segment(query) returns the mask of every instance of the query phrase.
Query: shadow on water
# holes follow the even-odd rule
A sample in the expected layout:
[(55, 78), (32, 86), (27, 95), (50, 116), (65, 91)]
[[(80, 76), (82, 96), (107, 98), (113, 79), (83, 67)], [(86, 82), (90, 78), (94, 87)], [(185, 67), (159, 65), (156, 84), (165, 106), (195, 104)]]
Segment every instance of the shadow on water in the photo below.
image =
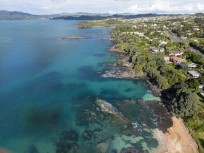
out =
[[(11, 94), (16, 96), (18, 99), (18, 97), (22, 97), (22, 95), (30, 101), (35, 101), (40, 99), (44, 99), (45, 96), (50, 97), (55, 96), (53, 95), (58, 95), (58, 99), (59, 99), (61, 94), (62, 96), (62, 97), (67, 93), (73, 93), (86, 88), (87, 85), (84, 83), (63, 83), (64, 75), (58, 72), (52, 72), (44, 74), (44, 75), (34, 79), (27, 83), (22, 87), (20, 89), (13, 91), (16, 93), (14, 94), (11, 93)], [(8, 100), (9, 98), (10, 97), (6, 98)], [(13, 100), (13, 99), (14, 98), (10, 99)]]
[(45, 133), (49, 133), (54, 131), (58, 129), (59, 131), (60, 127), (65, 126), (65, 122), (62, 119), (63, 111), (64, 111), (62, 107), (57, 106), (51, 107), (43, 105), (37, 105), (29, 108), (27, 108), (27, 109), (23, 115), (23, 119), (22, 120), (24, 127), (25, 131), (29, 132), (27, 133), (32, 133), (32, 136), (34, 132), (39, 133), (40, 133), (40, 131)]
[(83, 79), (93, 81), (98, 81), (105, 80), (105, 78), (101, 77), (101, 72), (100, 72), (96, 70), (91, 66), (84, 66), (78, 69), (78, 77), (79, 79)]
[(104, 97), (105, 94), (105, 97), (122, 97), (120, 98), (124, 97), (118, 93), (120, 92), (118, 90), (108, 89), (104, 89), (102, 88), (100, 93), (99, 96), (100, 97)]
[(30, 93), (35, 93), (35, 92), (39, 93), (39, 90), (42, 94), (43, 93), (47, 91), (48, 92), (49, 90), (53, 90), (57, 91), (61, 89), (63, 89), (62, 78), (63, 80), (63, 75), (61, 73), (57, 72), (49, 72), (51, 73), (47, 73), (42, 76), (37, 78), (33, 80), (28, 84), (27, 85), (25, 88), (25, 90), (32, 92)]
[(31, 145), (30, 145), (24, 153), (41, 153), (37, 150), (39, 149), (33, 144)]
[(83, 83), (66, 83), (64, 86), (65, 90), (75, 92), (79, 91), (86, 88), (87, 86), (87, 84)]

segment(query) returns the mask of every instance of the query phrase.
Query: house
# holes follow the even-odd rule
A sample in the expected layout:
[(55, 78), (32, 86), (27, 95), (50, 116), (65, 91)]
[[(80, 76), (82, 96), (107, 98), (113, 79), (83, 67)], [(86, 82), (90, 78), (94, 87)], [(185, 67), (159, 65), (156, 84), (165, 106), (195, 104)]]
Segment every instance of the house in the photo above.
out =
[(166, 50), (162, 47), (159, 47), (159, 52), (164, 52)]
[(151, 47), (150, 50), (150, 51), (155, 53), (159, 52), (159, 49), (155, 47)]
[(171, 56), (170, 59), (170, 61), (178, 63), (181, 63), (187, 61), (185, 59), (175, 56)]
[(199, 26), (192, 26), (192, 29), (196, 31), (199, 31), (199, 29), (200, 31)]
[(204, 93), (200, 93), (201, 97), (203, 97), (204, 99)]
[(167, 46), (167, 42), (163, 41), (158, 45), (158, 47), (160, 51), (160, 52), (164, 52), (165, 51), (164, 47), (165, 47), (166, 44)]
[(204, 85), (199, 85), (199, 89), (203, 89)]
[(188, 63), (188, 68), (196, 68), (197, 66), (197, 64), (193, 63), (189, 64)]
[(199, 78), (200, 76), (200, 74), (196, 71), (188, 71), (188, 75), (192, 77), (193, 78)]
[(170, 57), (164, 57), (165, 62), (170, 62)]
[(170, 56), (182, 56), (180, 55), (184, 54), (185, 51), (175, 50), (170, 50), (172, 51), (167, 51), (166, 54)]
[(167, 42), (165, 41), (163, 41), (159, 44), (162, 45), (167, 45)]
[(178, 65), (183, 69), (186, 70), (190, 68), (196, 68), (198, 66), (194, 63), (188, 64), (187, 64), (182, 63)]
[(179, 65), (182, 69), (187, 70), (188, 69), (188, 65), (187, 65), (183, 63), (179, 64)]

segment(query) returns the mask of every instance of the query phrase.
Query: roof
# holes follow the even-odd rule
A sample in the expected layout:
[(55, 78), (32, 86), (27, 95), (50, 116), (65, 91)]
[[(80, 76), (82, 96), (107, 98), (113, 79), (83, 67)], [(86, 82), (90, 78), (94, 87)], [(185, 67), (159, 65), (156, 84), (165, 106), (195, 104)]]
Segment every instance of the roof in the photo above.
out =
[(187, 65), (183, 63), (180, 63), (182, 64), (178, 64), (184, 69), (188, 69), (188, 65)]
[(184, 51), (176, 50), (170, 50), (166, 52), (176, 54), (180, 53), (184, 53), (186, 51), (182, 50)]
[(158, 51), (158, 48), (154, 47), (151, 47), (150, 50), (154, 51)]
[(182, 58), (175, 56), (171, 56), (170, 59), (174, 61), (184, 60)]
[(164, 59), (169, 60), (170, 60), (170, 57), (166, 56), (165, 55)]
[(189, 67), (197, 67), (197, 65), (198, 64), (192, 63), (187, 66)]
[(168, 43), (166, 41), (162, 41), (160, 44), (166, 45)]
[(187, 72), (193, 76), (200, 76), (200, 74), (196, 71), (189, 71)]

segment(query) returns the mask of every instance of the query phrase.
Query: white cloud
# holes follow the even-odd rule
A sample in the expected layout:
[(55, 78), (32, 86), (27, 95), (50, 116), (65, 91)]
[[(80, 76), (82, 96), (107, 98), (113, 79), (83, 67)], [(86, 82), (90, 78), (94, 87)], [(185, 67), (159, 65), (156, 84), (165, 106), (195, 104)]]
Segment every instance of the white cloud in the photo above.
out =
[(186, 1), (182, 3), (182, 1), (174, 2), (176, 1), (162, 0), (154, 0), (150, 2), (152, 3), (148, 3), (144, 6), (138, 6), (138, 4), (133, 5), (125, 9), (124, 11), (126, 10), (132, 13), (174, 13), (172, 14), (181, 13), (193, 13), (204, 12), (204, 2), (194, 1)]
[(48, 14), (66, 12), (84, 12), (115, 13), (125, 13), (123, 12), (130, 13), (191, 13), (204, 12), (204, 0), (179, 0), (175, 1), (171, 0), (142, 0), (144, 1), (138, 0), (37, 0), (33, 1), (27, 0), (0, 0), (0, 10), (15, 10), (33, 13), (38, 14)]

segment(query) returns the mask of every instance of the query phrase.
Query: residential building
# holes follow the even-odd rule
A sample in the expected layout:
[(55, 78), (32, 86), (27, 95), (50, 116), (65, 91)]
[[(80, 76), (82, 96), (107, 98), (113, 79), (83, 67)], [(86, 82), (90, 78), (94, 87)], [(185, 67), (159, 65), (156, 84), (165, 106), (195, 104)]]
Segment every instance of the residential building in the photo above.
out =
[(164, 57), (165, 62), (170, 62), (170, 57)]
[(196, 68), (197, 66), (197, 64), (193, 63), (189, 64), (188, 63), (188, 68)]
[(159, 49), (155, 47), (151, 47), (150, 50), (150, 51), (155, 53), (159, 52)]
[(167, 42), (165, 41), (163, 41), (159, 44), (162, 45), (167, 45)]
[(199, 89), (203, 89), (204, 85), (199, 85)]
[(183, 63), (179, 64), (179, 65), (182, 69), (187, 70), (188, 69), (188, 65)]
[(178, 63), (181, 63), (187, 61), (185, 59), (175, 56), (171, 56), (170, 59), (170, 61)]
[(200, 76), (200, 74), (196, 71), (188, 71), (188, 75), (193, 78), (199, 78)]
[(167, 51), (166, 54), (170, 56), (182, 56), (180, 55), (184, 54), (185, 51), (175, 50), (169, 50), (171, 51)]
[(204, 93), (200, 93), (200, 94), (202, 97), (203, 99), (204, 97)]
[(162, 47), (159, 47), (159, 52), (164, 52), (166, 50)]

